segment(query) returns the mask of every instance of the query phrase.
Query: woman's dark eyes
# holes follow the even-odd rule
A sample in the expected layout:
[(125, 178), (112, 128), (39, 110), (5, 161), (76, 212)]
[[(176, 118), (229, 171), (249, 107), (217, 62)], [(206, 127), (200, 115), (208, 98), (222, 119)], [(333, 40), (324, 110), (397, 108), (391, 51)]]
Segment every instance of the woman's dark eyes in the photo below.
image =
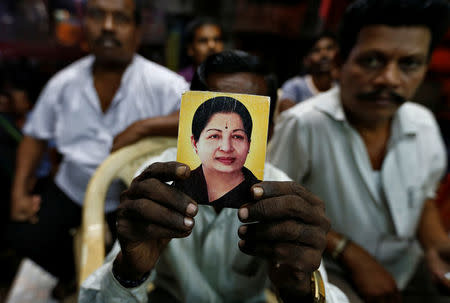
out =
[(240, 135), (233, 135), (233, 137), (231, 138), (236, 139), (243, 140), (244, 138), (244, 136)]
[(219, 138), (219, 135), (215, 134), (211, 135), (207, 138), (211, 139), (215, 139)]

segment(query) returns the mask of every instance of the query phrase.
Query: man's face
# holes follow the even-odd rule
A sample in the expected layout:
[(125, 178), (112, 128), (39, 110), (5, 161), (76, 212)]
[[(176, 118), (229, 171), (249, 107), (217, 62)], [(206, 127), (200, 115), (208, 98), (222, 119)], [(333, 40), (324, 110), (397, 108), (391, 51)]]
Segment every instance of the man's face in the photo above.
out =
[(341, 95), (342, 104), (349, 118), (362, 122), (374, 124), (390, 120), (403, 102), (411, 98), (422, 81), (426, 72), (431, 34), (428, 28), (420, 26), (396, 27), (381, 25), (373, 25), (363, 28), (360, 32), (355, 45), (346, 61), (343, 63), (340, 75)]
[(323, 37), (317, 41), (306, 57), (304, 63), (309, 73), (313, 74), (324, 73), (329, 73), (332, 68), (333, 61), (337, 51), (337, 46), (336, 42), (332, 39), (327, 37)]
[(192, 43), (188, 47), (188, 54), (192, 59), (196, 65), (200, 65), (208, 56), (223, 51), (224, 47), (223, 39), (221, 30), (218, 26), (210, 24), (206, 24), (196, 29)]
[(140, 42), (140, 32), (139, 28), (136, 24), (134, 14), (136, 8), (134, 0), (89, 0), (87, 6), (87, 15), (85, 21), (85, 29), (90, 49), (98, 61), (113, 64), (125, 64), (130, 62)]

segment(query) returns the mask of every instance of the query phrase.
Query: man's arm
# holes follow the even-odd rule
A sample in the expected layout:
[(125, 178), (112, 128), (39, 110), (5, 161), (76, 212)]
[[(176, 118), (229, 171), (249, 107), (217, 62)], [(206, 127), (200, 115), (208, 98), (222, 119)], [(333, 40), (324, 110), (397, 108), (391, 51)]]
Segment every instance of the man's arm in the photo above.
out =
[(446, 273), (450, 272), (450, 239), (445, 230), (442, 224), (434, 199), (430, 199), (425, 202), (418, 228), (417, 234), (425, 252), (426, 260), (433, 276), (438, 282), (446, 287), (450, 290), (450, 280), (445, 277)]
[(336, 255), (336, 251), (345, 237), (334, 231), (330, 231), (327, 236), (327, 242), (326, 253), (332, 257), (334, 252), (334, 258), (341, 264), (348, 274), (348, 276), (354, 284), (358, 292), (365, 301), (374, 302), (394, 302), (401, 302), (400, 294), (395, 281), (391, 274), (372, 256), (363, 248), (352, 241), (348, 241), (339, 254)]
[(178, 130), (179, 114), (179, 110), (169, 115), (151, 118), (146, 119), (137, 121), (128, 127), (114, 138), (113, 145), (111, 151), (115, 151), (123, 147), (134, 143), (145, 137), (150, 136), (177, 136)]
[(11, 213), (11, 219), (15, 221), (34, 221), (37, 219), (35, 216), (39, 209), (40, 205), (40, 196), (30, 194), (35, 182), (34, 173), (38, 165), (47, 146), (46, 141), (33, 138), (29, 136), (24, 136), (24, 138), (20, 144), (17, 152), (16, 167), (16, 172), (13, 184), (12, 192)]

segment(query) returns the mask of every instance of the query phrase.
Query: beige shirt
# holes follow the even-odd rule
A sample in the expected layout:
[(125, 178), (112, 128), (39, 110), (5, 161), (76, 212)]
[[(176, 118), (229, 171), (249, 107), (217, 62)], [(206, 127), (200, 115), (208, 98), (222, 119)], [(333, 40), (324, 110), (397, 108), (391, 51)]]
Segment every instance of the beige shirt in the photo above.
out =
[[(446, 168), (446, 159), (444, 147), (438, 127), (432, 114), (422, 106), (408, 102), (400, 107), (394, 118), (386, 155), (380, 173), (380, 186), (377, 185), (366, 148), (360, 135), (347, 121), (339, 98), (340, 94), (339, 87), (328, 91), (294, 107), (282, 114), (278, 123), (268, 151), (269, 161), (324, 200), (334, 230), (345, 235), (363, 247), (393, 274), (400, 288), (404, 287), (411, 277), (421, 256), (421, 250), (416, 237), (416, 231), (425, 200), (434, 197), (436, 187)], [(327, 270), (337, 269), (337, 265), (325, 258)]]

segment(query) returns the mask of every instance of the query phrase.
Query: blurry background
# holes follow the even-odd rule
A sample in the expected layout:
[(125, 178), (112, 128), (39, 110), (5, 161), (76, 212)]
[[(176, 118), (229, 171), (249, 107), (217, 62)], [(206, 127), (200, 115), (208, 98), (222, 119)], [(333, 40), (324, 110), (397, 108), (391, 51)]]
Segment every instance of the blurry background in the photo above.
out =
[[(185, 53), (183, 35), (184, 26), (194, 18), (200, 16), (213, 16), (223, 25), (225, 30), (226, 48), (238, 48), (261, 56), (277, 76), (279, 87), (286, 80), (301, 72), (301, 59), (309, 39), (323, 30), (336, 31), (341, 17), (350, 0), (143, 0), (143, 42), (139, 53), (151, 60), (166, 66), (176, 71), (190, 63)], [(24, 104), (22, 109), (25, 113), (31, 108), (44, 84), (56, 72), (77, 59), (87, 54), (87, 47), (83, 37), (82, 22), (86, 0), (0, 0), (0, 81), (3, 90), (9, 86), (27, 92), (29, 105)], [(432, 109), (438, 118), (447, 147), (450, 141), (450, 31), (434, 53), (426, 80), (414, 99)], [(10, 187), (5, 180), (10, 178), (13, 173), (15, 148), (7, 151), (4, 137), (12, 142), (13, 148), (20, 140), (20, 133), (16, 136), (13, 132), (1, 137), (0, 165), (6, 176), (0, 175), (0, 187), (2, 191), (0, 209), (0, 222), (7, 221), (9, 198), (3, 191)], [(8, 273), (14, 274), (14, 270), (8, 271), (5, 266), (14, 268), (15, 264), (1, 264), (0, 302), (12, 278)], [(5, 104), (5, 99), (0, 90), (0, 107)], [(443, 197), (450, 196), (450, 184)], [(449, 223), (450, 221), (450, 205), (446, 209)], [(20, 129), (20, 118), (17, 123), (17, 129)]]

